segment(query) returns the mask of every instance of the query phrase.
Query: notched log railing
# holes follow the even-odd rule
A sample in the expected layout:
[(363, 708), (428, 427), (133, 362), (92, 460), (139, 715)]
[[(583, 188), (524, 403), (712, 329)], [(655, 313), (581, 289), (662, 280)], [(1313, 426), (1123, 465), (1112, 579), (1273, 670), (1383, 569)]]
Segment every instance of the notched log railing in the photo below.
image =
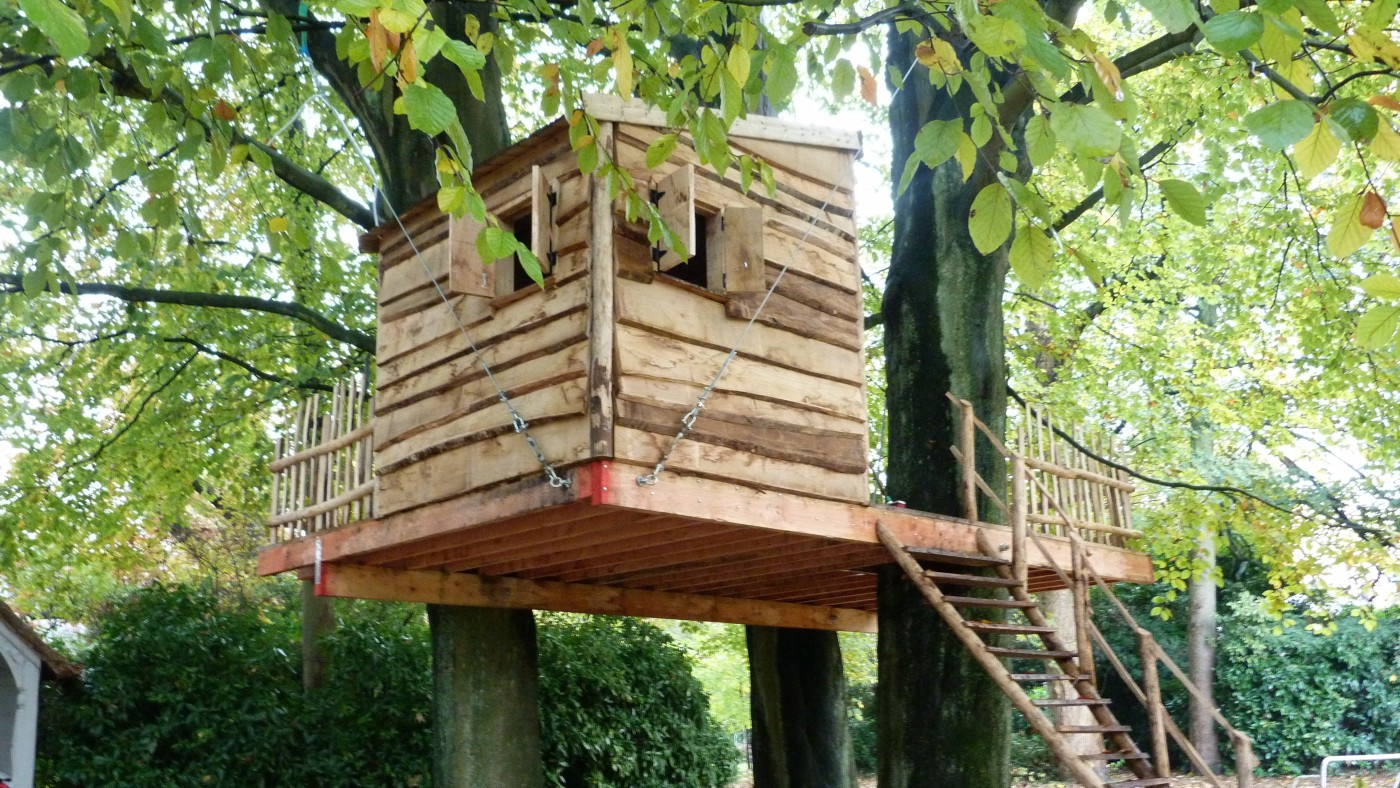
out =
[(268, 467), (272, 473), (272, 509), (268, 525), (275, 543), (374, 517), (377, 482), (373, 469), (373, 439), (372, 404), (365, 381), (358, 378), (337, 385), (329, 397), (314, 395), (298, 405), (291, 435), (277, 438), (274, 462)]
[[(1075, 629), (1080, 666), (1093, 666), (1095, 644), (1148, 713), (1153, 763), (1160, 777), (1170, 777), (1167, 738), (1174, 740), (1196, 772), (1217, 788), (1225, 788), (1225, 782), (1211, 771), (1183, 731), (1167, 714), (1160, 692), (1159, 664), (1166, 667), (1194, 699), (1209, 706), (1212, 718), (1226, 734), (1234, 747), (1237, 788), (1252, 788), (1256, 761), (1250, 736), (1232, 726), (1133, 616), (1087, 559), (1095, 543), (1122, 546), (1126, 540), (1142, 535), (1132, 529), (1131, 496), (1135, 486), (1123, 479), (1120, 471), (1097, 459), (1106, 455), (1105, 441), (1086, 440), (1081, 433), (1073, 433), (1073, 442), (1045, 414), (1027, 405), (1021, 410), (1012, 452), (975, 414), (971, 403), (948, 394), (959, 413), (959, 438), (953, 452), (960, 466), (965, 517), (978, 520), (979, 495), (1005, 514), (1012, 531), (1012, 569), (1015, 578), (1024, 586), (1027, 581), (1027, 546), (1033, 544), (1074, 597)], [(1110, 600), (1115, 613), (1138, 637), (1142, 667), (1141, 684), (1131, 674), (1092, 619), (1088, 590), (1094, 585)], [(976, 470), (977, 432), (1008, 461), (1009, 504)], [(1043, 533), (1069, 539), (1072, 564), (1068, 571), (1059, 565), (1040, 537)], [(1095, 456), (1080, 449), (1091, 445)]]

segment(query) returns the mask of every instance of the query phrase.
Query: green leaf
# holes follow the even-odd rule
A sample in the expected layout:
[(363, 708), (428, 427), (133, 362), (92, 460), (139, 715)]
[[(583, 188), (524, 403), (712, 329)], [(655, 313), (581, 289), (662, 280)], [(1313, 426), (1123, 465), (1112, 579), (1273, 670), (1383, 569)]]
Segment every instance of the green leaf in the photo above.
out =
[(1318, 28), (1329, 34), (1336, 35), (1341, 34), (1342, 30), (1335, 15), (1325, 0), (1297, 0), (1296, 5), (1314, 24)]
[(1361, 248), (1376, 230), (1362, 223), (1360, 215), (1364, 200), (1364, 195), (1356, 195), (1339, 208), (1327, 238), (1328, 249), (1337, 257), (1342, 258), (1349, 256)]
[(1400, 306), (1375, 306), (1360, 316), (1357, 321), (1355, 337), (1359, 345), (1366, 350), (1377, 350), (1394, 340), (1400, 328)]
[(975, 247), (983, 254), (989, 254), (995, 251), (1006, 241), (1012, 230), (1013, 209), (1011, 197), (1007, 189), (998, 182), (987, 185), (981, 190), (973, 201), (968, 219), (969, 230)]
[(1052, 271), (1055, 252), (1055, 243), (1049, 236), (1039, 229), (1023, 223), (1018, 227), (1010, 249), (1009, 258), (1011, 267), (1023, 284), (1032, 291), (1039, 289), (1048, 279)]
[(1262, 16), (1256, 13), (1245, 11), (1232, 11), (1215, 16), (1204, 24), (1204, 33), (1207, 41), (1218, 50), (1225, 53), (1233, 53), (1247, 49), (1258, 43), (1264, 32), (1265, 24)]
[(1176, 179), (1166, 179), (1158, 183), (1171, 209), (1189, 223), (1199, 226), (1207, 225), (1206, 209), (1207, 205), (1205, 199), (1191, 183)]
[(1387, 273), (1372, 275), (1360, 283), (1362, 290), (1373, 297), (1390, 300), (1400, 300), (1400, 277)]
[(1160, 24), (1170, 33), (1182, 33), (1198, 20), (1198, 16), (1192, 3), (1188, 0), (1143, 0), (1142, 4), (1156, 20)]
[(831, 75), (831, 88), (836, 99), (843, 99), (851, 95), (854, 90), (857, 78), (857, 73), (855, 67), (848, 59), (842, 58), (837, 61)]
[(1265, 147), (1276, 150), (1283, 150), (1305, 138), (1312, 129), (1315, 122), (1313, 109), (1306, 102), (1290, 99), (1267, 105), (1249, 114), (1244, 121), (1247, 128)]
[(977, 148), (968, 135), (960, 132), (958, 148), (954, 155), (961, 167), (964, 182), (970, 178), (976, 166), (977, 158)]
[(485, 55), (473, 45), (463, 41), (453, 39), (449, 39), (442, 44), (441, 53), (446, 59), (455, 64), (465, 73), (473, 73), (478, 72), (485, 67), (486, 61)]
[(448, 185), (440, 188), (437, 194), (437, 201), (438, 207), (441, 212), (455, 216), (460, 216), (465, 212), (467, 203), (466, 198), (466, 188), (461, 185)]
[(495, 225), (488, 225), (479, 234), (476, 241), (478, 253), (483, 263), (489, 264), (513, 254), (519, 242), (514, 235)]
[(677, 147), (678, 141), (678, 135), (674, 133), (669, 133), (660, 136), (649, 145), (646, 154), (646, 164), (649, 169), (654, 169), (667, 160)]
[(421, 80), (404, 86), (403, 97), (403, 105), (411, 127), (433, 136), (443, 133), (456, 118), (456, 108), (452, 101), (439, 88)]
[(1053, 157), (1056, 147), (1056, 140), (1050, 125), (1049, 117), (1038, 114), (1028, 120), (1025, 129), (1025, 141), (1029, 158), (1032, 165), (1038, 167), (1046, 163)]
[(967, 25), (968, 36), (977, 47), (988, 56), (1000, 58), (1006, 57), (1019, 50), (1027, 44), (1025, 30), (1018, 24), (1012, 20), (994, 16), (979, 15), (972, 18)]
[(776, 47), (767, 54), (765, 67), (766, 79), (764, 87), (769, 99), (775, 107), (781, 108), (787, 106), (798, 81), (798, 73), (795, 66), (793, 53), (785, 49), (781, 53)]
[(1326, 122), (1320, 122), (1314, 125), (1312, 132), (1294, 146), (1293, 153), (1301, 172), (1306, 179), (1310, 180), (1329, 167), (1336, 158), (1341, 149), (1341, 142), (1331, 133)]
[(59, 0), (19, 0), (20, 7), (26, 17), (38, 27), (41, 32), (52, 40), (60, 56), (66, 59), (76, 58), (86, 53), (89, 41), (87, 28), (81, 16), (74, 10)]
[(1099, 107), (1060, 103), (1053, 108), (1050, 121), (1050, 126), (1054, 134), (1067, 149), (1080, 156), (1097, 157), (1113, 155), (1119, 149), (1121, 138), (1121, 129), (1110, 115)]
[(957, 151), (962, 131), (961, 121), (951, 120), (934, 120), (924, 125), (917, 134), (914, 143), (915, 154), (931, 169), (936, 167), (953, 156)]
[(1352, 141), (1368, 142), (1376, 136), (1380, 119), (1374, 108), (1367, 102), (1354, 98), (1344, 98), (1332, 102), (1326, 109), (1328, 116), (1344, 129)]
[(901, 175), (896, 193), (897, 197), (903, 194), (908, 187), (921, 164), (917, 151), (910, 154), (906, 161)]

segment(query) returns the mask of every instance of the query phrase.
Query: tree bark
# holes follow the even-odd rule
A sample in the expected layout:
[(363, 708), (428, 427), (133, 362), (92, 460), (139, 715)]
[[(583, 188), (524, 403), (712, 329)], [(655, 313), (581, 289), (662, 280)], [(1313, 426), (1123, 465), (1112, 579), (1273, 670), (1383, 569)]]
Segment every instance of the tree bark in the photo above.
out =
[[(1200, 701), (1193, 695), (1189, 702), (1189, 739), (1213, 774), (1221, 772), (1221, 761), (1217, 731), (1211, 712), (1214, 707), (1213, 692), (1216, 659), (1217, 589), (1214, 572), (1216, 564), (1215, 529), (1209, 517), (1202, 517), (1197, 527), (1195, 561), (1199, 570), (1189, 578), (1187, 586), (1188, 601), (1187, 632), (1189, 676), (1204, 697)], [(1209, 424), (1199, 419), (1192, 419), (1192, 453), (1199, 459), (1209, 459), (1213, 454), (1214, 444)]]
[(753, 730), (753, 772), (755, 788), (852, 788), (856, 785), (852, 745), (847, 725), (846, 688), (839, 644), (835, 632), (754, 626), (746, 627), (751, 683), (751, 707)]
[[(887, 483), (890, 494), (918, 510), (960, 515), (957, 475), (948, 449), (954, 444), (954, 420), (943, 393), (950, 391), (973, 402), (977, 414), (995, 433), (1005, 430), (1005, 372), (1001, 299), (1007, 267), (1005, 252), (985, 256), (974, 248), (966, 224), (973, 196), (995, 176), (981, 163), (967, 183), (956, 160), (931, 172), (923, 166), (895, 205), (895, 234), (884, 306), (890, 454)], [(1009, 705), (1001, 693), (897, 568), (885, 567), (879, 580), (879, 671), (877, 697), (881, 788), (931, 787), (1002, 788), (1009, 783)], [(950, 99), (920, 75), (912, 75), (895, 97), (890, 112), (895, 172), (901, 171), (919, 129), (928, 121), (962, 116), (966, 97)], [(914, 38), (891, 32), (889, 67), (904, 73), (913, 59)], [(988, 479), (1004, 478), (1004, 460), (982, 447), (977, 454), (979, 471)], [(977, 611), (976, 617), (994, 617), (993, 611)], [(980, 154), (995, 161), (996, 150)]]
[[(1073, 590), (1068, 589), (1044, 592), (1037, 595), (1039, 604), (1048, 617), (1057, 634), (1070, 650), (1076, 650), (1078, 641), (1075, 620), (1075, 603)], [(1053, 709), (1052, 716), (1056, 725), (1073, 726), (1091, 726), (1097, 724), (1090, 709), (1084, 706), (1070, 706)], [(1095, 734), (1070, 734), (1065, 736), (1074, 752), (1083, 755), (1096, 754), (1104, 751), (1103, 737)], [(1078, 698), (1078, 692), (1070, 682), (1057, 681), (1049, 683), (1050, 697), (1060, 699)], [(1094, 762), (1094, 768), (1102, 776), (1108, 774), (1103, 762)], [(1068, 773), (1064, 773), (1069, 780)]]
[(321, 639), (336, 629), (336, 622), (333, 598), (315, 596), (315, 581), (305, 580), (301, 583), (303, 688), (309, 692), (320, 689), (324, 682), (325, 673), (329, 666), (329, 658)]
[(428, 610), (433, 643), (434, 755), (433, 772), (434, 785), (456, 788), (538, 788), (543, 785), (537, 686), (538, 661), (534, 620), (529, 611), (522, 611), (431, 605)]

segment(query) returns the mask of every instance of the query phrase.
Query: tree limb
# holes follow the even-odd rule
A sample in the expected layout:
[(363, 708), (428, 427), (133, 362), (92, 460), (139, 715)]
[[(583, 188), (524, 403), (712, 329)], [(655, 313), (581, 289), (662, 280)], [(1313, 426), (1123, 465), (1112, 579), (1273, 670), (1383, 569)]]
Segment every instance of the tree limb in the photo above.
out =
[[(132, 287), (100, 283), (79, 283), (60, 282), (60, 292), (69, 295), (103, 295), (134, 303), (159, 303), (185, 306), (230, 309), (280, 315), (291, 318), (310, 326), (329, 338), (350, 345), (365, 354), (375, 354), (376, 342), (374, 335), (340, 325), (303, 304), (240, 295)], [(0, 274), (0, 293), (23, 293), (22, 276), (15, 274)]]
[[(1052, 227), (1052, 231), (1057, 233), (1062, 231), (1096, 205), (1103, 200), (1103, 190), (1101, 186), (1059, 217)], [(1160, 140), (1139, 157), (1139, 170), (1145, 169), (1150, 166), (1153, 161), (1175, 146), (1176, 140), (1172, 139)]]
[(299, 382), (261, 370), (250, 363), (241, 359), (213, 348), (189, 337), (166, 337), (164, 341), (170, 343), (186, 344), (205, 354), (235, 365), (256, 379), (288, 386), (298, 389), (334, 392), (334, 387), (315, 379)]

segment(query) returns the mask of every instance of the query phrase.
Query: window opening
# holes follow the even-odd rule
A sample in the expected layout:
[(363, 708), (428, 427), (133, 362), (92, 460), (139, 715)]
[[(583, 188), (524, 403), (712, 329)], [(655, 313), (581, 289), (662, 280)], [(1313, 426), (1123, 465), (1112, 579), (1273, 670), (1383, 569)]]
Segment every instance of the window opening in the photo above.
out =
[(697, 212), (694, 216), (695, 238), (695, 248), (688, 250), (691, 254), (689, 258), (661, 273), (663, 274), (698, 287), (707, 289), (711, 287), (711, 279), (709, 272), (711, 262), (708, 245), (709, 222), (717, 221), (718, 217), (710, 217)]

